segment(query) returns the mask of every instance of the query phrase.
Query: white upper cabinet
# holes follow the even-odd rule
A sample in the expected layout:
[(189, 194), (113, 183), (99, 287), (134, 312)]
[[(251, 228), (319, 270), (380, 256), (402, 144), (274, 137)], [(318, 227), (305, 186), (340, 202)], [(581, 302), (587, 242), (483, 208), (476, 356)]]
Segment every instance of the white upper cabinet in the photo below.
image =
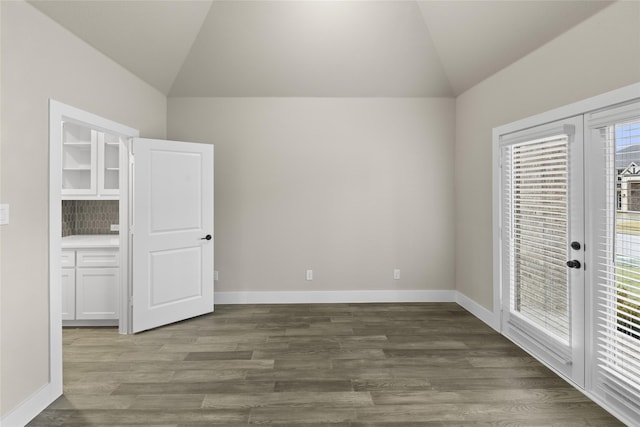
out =
[(62, 123), (62, 199), (117, 199), (119, 195), (119, 155), (120, 137), (93, 129), (87, 126), (68, 121)]
[(97, 152), (96, 148), (97, 140), (97, 133), (93, 130), (89, 128), (69, 122), (63, 122), (62, 127), (62, 195), (86, 196), (97, 194), (96, 164)]
[(113, 195), (118, 196), (119, 192), (119, 156), (120, 136), (100, 132), (98, 135), (98, 195)]

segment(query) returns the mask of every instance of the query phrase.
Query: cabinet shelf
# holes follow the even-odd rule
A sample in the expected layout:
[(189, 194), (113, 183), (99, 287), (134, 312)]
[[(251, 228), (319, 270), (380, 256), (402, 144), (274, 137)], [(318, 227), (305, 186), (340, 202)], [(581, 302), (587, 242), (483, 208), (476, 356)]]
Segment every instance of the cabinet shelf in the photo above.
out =
[(68, 142), (63, 142), (63, 145), (66, 146), (79, 146), (77, 147), (85, 146), (90, 147), (91, 145), (91, 141), (72, 141)]
[(120, 170), (120, 168), (118, 167), (108, 167), (104, 169), (107, 171), (116, 171), (116, 172)]
[(63, 167), (62, 170), (65, 171), (91, 171), (91, 167), (89, 166), (85, 166), (87, 167)]

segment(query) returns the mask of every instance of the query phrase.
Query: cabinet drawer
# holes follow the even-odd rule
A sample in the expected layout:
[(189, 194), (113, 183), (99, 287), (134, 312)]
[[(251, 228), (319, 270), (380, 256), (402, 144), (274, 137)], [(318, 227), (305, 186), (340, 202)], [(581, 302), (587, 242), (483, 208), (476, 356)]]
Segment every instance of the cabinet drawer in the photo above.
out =
[(61, 255), (61, 267), (74, 267), (75, 265), (75, 251), (73, 250), (62, 250)]
[(77, 256), (76, 263), (77, 267), (119, 267), (119, 252), (117, 249), (111, 250), (103, 250), (77, 250)]

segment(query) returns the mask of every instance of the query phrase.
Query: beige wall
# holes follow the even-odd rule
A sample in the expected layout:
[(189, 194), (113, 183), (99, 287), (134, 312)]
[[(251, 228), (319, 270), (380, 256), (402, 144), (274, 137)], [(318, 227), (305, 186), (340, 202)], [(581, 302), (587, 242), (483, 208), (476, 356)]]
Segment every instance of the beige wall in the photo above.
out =
[[(168, 98), (168, 137), (173, 139), (215, 143), (215, 264), (221, 278), (216, 285), (216, 291), (325, 291), (358, 290), (450, 290), (454, 287), (453, 158), (454, 122), (454, 101), (450, 99), (237, 98)], [(305, 269), (314, 269), (314, 279), (311, 283), (304, 280)], [(401, 268), (401, 280), (393, 281), (393, 268)]]
[(492, 128), (504, 124), (640, 81), (640, 2), (618, 2), (459, 96), (456, 101), (455, 193), (456, 197), (456, 289), (487, 308), (492, 308), (492, 195), (491, 178)]
[(139, 129), (144, 136), (164, 137), (166, 129), (166, 97), (81, 41), (27, 4), (20, 2), (1, 2), (2, 14), (2, 89), (1, 202), (11, 204), (11, 223), (0, 228), (1, 250), (1, 344), (2, 352), (0, 374), (2, 378), (0, 414), (5, 415), (48, 382), (48, 337), (49, 331), (48, 310), (48, 98), (54, 99)]

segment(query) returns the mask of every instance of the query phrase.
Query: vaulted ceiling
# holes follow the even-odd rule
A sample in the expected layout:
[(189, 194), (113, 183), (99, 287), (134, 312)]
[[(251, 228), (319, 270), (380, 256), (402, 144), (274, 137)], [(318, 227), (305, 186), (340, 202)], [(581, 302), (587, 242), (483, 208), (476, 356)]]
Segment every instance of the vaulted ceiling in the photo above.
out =
[(577, 0), (496, 1), (322, 0), (227, 0), (62, 1), (54, 0), (30, 0), (31, 4), (88, 43), (167, 95), (206, 97), (223, 96), (432, 97), (457, 95), (534, 50), (606, 7), (611, 1)]

